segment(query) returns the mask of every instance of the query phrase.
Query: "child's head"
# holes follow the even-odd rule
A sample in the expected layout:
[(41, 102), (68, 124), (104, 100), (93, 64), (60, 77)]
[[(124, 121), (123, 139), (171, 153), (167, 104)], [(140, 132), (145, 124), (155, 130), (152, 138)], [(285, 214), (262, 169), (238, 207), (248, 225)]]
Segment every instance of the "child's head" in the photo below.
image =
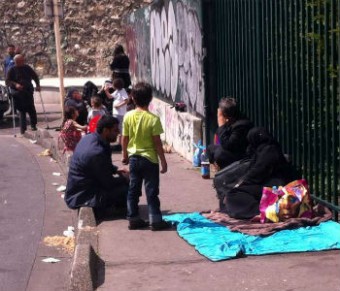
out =
[(124, 83), (123, 79), (119, 78), (117, 78), (113, 80), (113, 85), (114, 89), (119, 90), (123, 89), (124, 87)]
[(78, 115), (78, 110), (74, 107), (70, 106), (66, 106), (65, 108), (64, 115), (64, 119), (65, 121), (71, 119), (75, 120), (78, 117), (79, 113)]
[(236, 120), (238, 119), (240, 114), (238, 106), (236, 101), (234, 98), (226, 97), (227, 98), (222, 98), (219, 103), (219, 108), (221, 111), (223, 116), (231, 120)]
[(96, 109), (101, 108), (102, 104), (102, 99), (98, 96), (92, 96), (91, 99), (91, 107)]
[(133, 99), (136, 106), (140, 107), (144, 107), (149, 105), (152, 99), (152, 88), (150, 84), (143, 82), (139, 82), (132, 88), (131, 93)]

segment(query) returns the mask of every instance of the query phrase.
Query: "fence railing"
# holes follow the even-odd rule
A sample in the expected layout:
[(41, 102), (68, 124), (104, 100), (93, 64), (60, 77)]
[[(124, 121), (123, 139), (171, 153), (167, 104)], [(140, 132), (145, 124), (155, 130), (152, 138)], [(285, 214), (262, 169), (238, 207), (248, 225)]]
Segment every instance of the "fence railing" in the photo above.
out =
[(340, 53), (340, 0), (217, 0), (213, 1), (205, 1), (211, 11), (205, 10), (205, 31), (210, 35), (206, 39), (209, 56), (213, 61), (208, 67), (208, 85), (216, 88), (212, 90), (207, 90), (207, 108), (216, 107), (216, 98), (232, 96), (238, 99), (243, 110), (257, 125), (265, 126), (278, 138), (285, 152), (291, 155), (294, 164), (302, 170), (303, 176), (307, 179), (315, 199), (323, 202), (336, 212), (340, 211), (339, 205), (340, 189), (340, 90), (340, 69), (339, 65)]

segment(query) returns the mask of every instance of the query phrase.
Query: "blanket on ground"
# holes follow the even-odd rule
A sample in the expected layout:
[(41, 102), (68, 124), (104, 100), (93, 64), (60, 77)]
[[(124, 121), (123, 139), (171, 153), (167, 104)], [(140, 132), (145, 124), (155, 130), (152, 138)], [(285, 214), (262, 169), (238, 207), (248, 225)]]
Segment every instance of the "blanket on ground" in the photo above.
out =
[(340, 249), (340, 224), (333, 221), (322, 222), (318, 225), (314, 226), (301, 227), (294, 229), (287, 229), (278, 231), (271, 235), (265, 237), (249, 235), (243, 233), (232, 231), (227, 227), (216, 223), (208, 219), (197, 212), (192, 213), (183, 213), (168, 215), (164, 216), (164, 219), (177, 225), (177, 231), (179, 236), (195, 247), (200, 254), (213, 261), (218, 261), (225, 260), (247, 255), (258, 255), (280, 253), (316, 251), (335, 249)]
[(300, 227), (313, 226), (318, 225), (322, 222), (332, 219), (332, 212), (327, 208), (319, 204), (313, 208), (314, 218), (291, 218), (283, 222), (278, 222), (274, 223), (270, 222), (266, 223), (261, 223), (257, 220), (243, 219), (237, 219), (229, 217), (226, 213), (217, 212), (217, 211), (204, 212), (200, 213), (205, 217), (217, 223), (228, 227), (231, 231), (235, 231), (250, 235), (256, 235), (265, 236), (270, 235), (278, 231), (286, 229), (295, 229)]

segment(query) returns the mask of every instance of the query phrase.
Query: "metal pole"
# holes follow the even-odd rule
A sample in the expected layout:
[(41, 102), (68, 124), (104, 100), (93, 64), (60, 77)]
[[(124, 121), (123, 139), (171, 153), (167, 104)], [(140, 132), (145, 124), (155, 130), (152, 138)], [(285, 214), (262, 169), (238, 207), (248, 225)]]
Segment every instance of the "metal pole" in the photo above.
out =
[(64, 82), (63, 83), (64, 78), (63, 59), (61, 48), (61, 44), (60, 46), (61, 40), (60, 34), (59, 17), (58, 4), (58, 0), (53, 0), (53, 5), (54, 25), (55, 41), (56, 47), (57, 61), (58, 69), (59, 83), (60, 101), (61, 103), (62, 119), (64, 115), (64, 95), (65, 97)]

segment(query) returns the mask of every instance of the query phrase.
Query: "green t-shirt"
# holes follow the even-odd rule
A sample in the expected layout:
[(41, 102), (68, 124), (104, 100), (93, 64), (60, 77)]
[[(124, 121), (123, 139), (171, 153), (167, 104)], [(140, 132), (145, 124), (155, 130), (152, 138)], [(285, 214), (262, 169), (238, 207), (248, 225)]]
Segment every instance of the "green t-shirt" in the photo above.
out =
[(132, 110), (126, 113), (124, 117), (123, 126), (123, 136), (129, 136), (129, 142), (127, 147), (128, 155), (139, 155), (144, 157), (148, 159), (154, 163), (158, 163), (158, 158), (155, 146), (154, 145), (152, 137), (163, 133), (163, 129), (159, 117), (152, 113), (147, 111)]

